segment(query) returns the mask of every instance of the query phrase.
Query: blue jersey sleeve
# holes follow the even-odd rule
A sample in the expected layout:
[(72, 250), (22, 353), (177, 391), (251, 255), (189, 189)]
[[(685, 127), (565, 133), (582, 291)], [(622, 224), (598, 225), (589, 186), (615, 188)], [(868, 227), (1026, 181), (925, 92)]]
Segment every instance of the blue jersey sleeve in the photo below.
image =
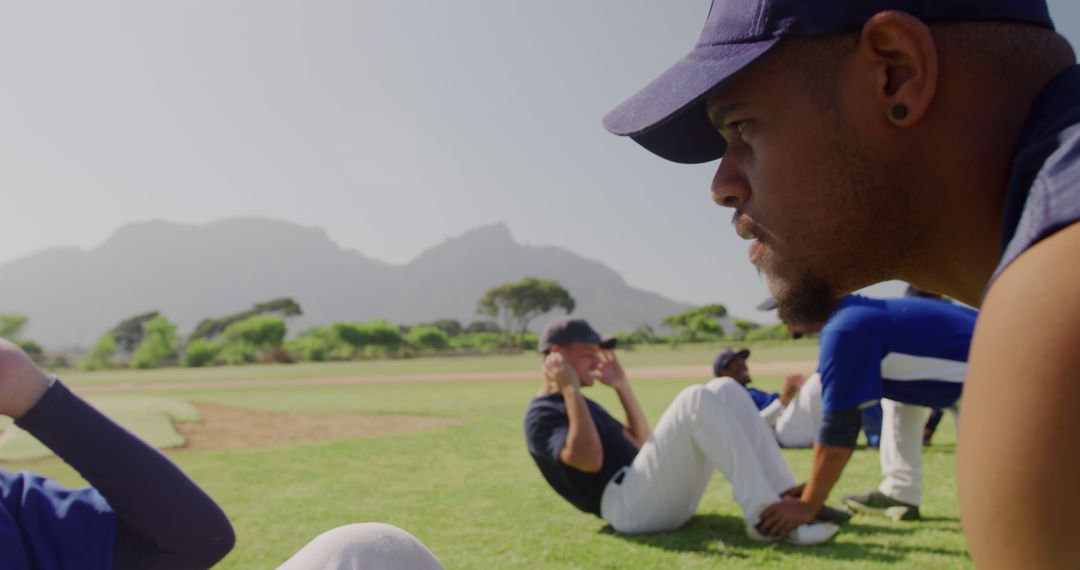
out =
[(779, 393), (769, 393), (753, 388), (748, 388), (748, 391), (758, 410), (763, 410), (767, 407), (774, 401), (778, 399), (780, 395)]
[(824, 332), (820, 340), (819, 365), (822, 385), (823, 413), (828, 414), (852, 408), (861, 408), (874, 403), (883, 397), (883, 381), (881, 375), (881, 349), (875, 335), (841, 329)]

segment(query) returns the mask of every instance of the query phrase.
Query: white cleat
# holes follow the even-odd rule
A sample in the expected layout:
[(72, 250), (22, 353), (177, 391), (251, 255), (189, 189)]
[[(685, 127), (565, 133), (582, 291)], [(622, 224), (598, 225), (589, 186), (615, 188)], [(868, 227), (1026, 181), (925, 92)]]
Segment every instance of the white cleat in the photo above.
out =
[[(800, 546), (807, 546), (825, 543), (832, 539), (840, 530), (836, 524), (830, 523), (811, 523), (798, 526), (786, 537), (781, 540), (787, 543)], [(756, 527), (747, 526), (747, 534), (750, 539), (761, 542), (774, 542), (782, 539), (777, 538), (762, 534)]]

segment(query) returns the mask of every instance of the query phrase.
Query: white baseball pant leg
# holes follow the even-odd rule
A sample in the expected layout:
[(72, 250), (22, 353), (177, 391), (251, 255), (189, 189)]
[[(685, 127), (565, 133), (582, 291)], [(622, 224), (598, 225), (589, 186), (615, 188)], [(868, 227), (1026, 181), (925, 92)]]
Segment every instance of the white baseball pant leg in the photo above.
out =
[(880, 492), (893, 499), (914, 505), (919, 505), (921, 501), (921, 459), (923, 443), (923, 431), (931, 411), (926, 407), (902, 403), (887, 399), (881, 399), (883, 414), (880, 447), (880, 462), (884, 479), (879, 488)]
[(356, 523), (335, 528), (316, 537), (281, 566), (279, 570), (444, 570), (443, 564), (417, 539), (406, 531), (391, 525), (379, 523)]
[(602, 499), (601, 514), (618, 532), (629, 534), (659, 532), (678, 529), (693, 516), (714, 470), (721, 470), (731, 485), (734, 499), (740, 507), (748, 524), (757, 525), (761, 511), (779, 500), (779, 494), (795, 484), (772, 431), (760, 416), (747, 391), (731, 378), (717, 378), (707, 384), (688, 387), (679, 393), (661, 417), (655, 429), (619, 482), (617, 477), (607, 484)]
[(776, 436), (781, 446), (787, 448), (803, 448), (812, 447), (821, 426), (823, 418), (822, 388), (820, 374), (816, 373), (808, 377), (795, 399), (785, 407), (775, 426)]

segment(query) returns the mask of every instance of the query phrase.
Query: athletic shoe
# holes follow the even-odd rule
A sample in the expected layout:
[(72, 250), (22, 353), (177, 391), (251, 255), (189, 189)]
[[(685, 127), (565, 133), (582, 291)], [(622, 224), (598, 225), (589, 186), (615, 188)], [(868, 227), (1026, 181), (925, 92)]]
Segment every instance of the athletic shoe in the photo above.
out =
[(816, 522), (847, 523), (853, 516), (851, 512), (845, 509), (840, 509), (827, 506), (822, 506), (815, 518)]
[(893, 499), (876, 490), (865, 494), (844, 496), (843, 501), (849, 508), (858, 513), (870, 514), (884, 516), (896, 520), (903, 520), (907, 521), (918, 520), (920, 516), (918, 506)]
[(764, 534), (755, 526), (747, 526), (748, 537), (752, 540), (760, 542), (774, 542), (780, 540), (793, 545), (804, 546), (822, 544), (832, 539), (840, 530), (838, 526), (831, 523), (824, 522), (822, 523), (812, 523), (800, 525), (793, 530), (788, 536), (781, 539)]

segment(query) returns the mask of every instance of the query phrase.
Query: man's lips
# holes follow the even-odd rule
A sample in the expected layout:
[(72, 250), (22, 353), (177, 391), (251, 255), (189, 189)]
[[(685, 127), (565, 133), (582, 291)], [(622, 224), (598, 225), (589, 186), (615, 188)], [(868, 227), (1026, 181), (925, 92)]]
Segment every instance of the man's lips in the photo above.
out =
[(756, 223), (744, 214), (737, 212), (733, 215), (732, 223), (736, 232), (742, 239), (749, 240), (760, 239), (762, 233)]

